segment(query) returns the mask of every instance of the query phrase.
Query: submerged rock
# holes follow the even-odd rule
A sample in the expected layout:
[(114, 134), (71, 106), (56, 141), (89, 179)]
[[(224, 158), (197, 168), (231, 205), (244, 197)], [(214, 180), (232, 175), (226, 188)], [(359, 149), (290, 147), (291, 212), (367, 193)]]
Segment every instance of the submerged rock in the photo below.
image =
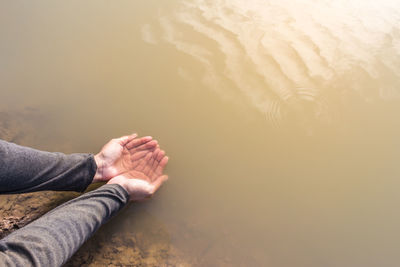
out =
[(184, 267), (192, 265), (180, 255), (179, 250), (171, 244), (171, 238), (167, 228), (158, 219), (139, 207), (129, 205), (125, 209), (97, 232), (95, 236), (88, 241), (71, 259), (65, 266), (152, 266), (179, 266)]

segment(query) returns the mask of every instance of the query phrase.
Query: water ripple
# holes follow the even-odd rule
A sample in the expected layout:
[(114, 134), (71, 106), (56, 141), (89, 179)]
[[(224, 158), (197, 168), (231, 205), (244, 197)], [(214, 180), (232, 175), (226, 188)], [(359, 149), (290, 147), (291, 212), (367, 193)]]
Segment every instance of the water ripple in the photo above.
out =
[[(354, 90), (367, 102), (374, 96), (387, 100), (400, 97), (399, 89), (387, 84), (399, 84), (400, 76), (397, 71), (400, 66), (400, 3), (387, 0), (377, 3), (373, 1), (350, 1), (340, 0), (335, 2), (322, 0), (307, 1), (303, 0), (251, 0), (247, 1), (233, 0), (193, 0), (182, 2), (173, 14), (163, 14), (159, 20), (164, 33), (164, 40), (183, 53), (189, 55), (203, 66), (204, 75), (201, 81), (220, 95), (233, 101), (250, 103), (252, 107), (265, 114), (267, 121), (276, 126), (290, 113), (297, 113), (300, 121), (313, 119), (330, 121), (332, 112), (332, 102), (328, 96), (335, 90)], [(145, 39), (150, 43), (155, 43), (150, 27), (145, 25), (143, 29)], [(203, 43), (196, 41), (195, 34), (208, 41)], [(351, 75), (363, 79), (350, 79)], [(343, 80), (348, 81), (344, 89)], [(183, 28), (191, 29), (184, 33)]]

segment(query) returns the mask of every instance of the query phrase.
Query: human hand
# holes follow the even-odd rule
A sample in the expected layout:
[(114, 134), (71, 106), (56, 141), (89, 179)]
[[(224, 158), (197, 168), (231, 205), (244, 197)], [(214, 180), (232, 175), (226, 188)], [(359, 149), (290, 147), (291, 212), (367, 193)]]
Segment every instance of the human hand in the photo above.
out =
[(151, 197), (158, 189), (168, 178), (168, 175), (163, 175), (163, 171), (168, 161), (168, 157), (164, 155), (166, 153), (158, 148), (153, 152), (147, 154), (136, 169), (122, 174), (115, 177), (109, 180), (107, 184), (117, 184), (121, 186), (128, 192), (130, 197), (130, 201), (142, 201), (147, 199)]
[(138, 170), (143, 162), (145, 156), (155, 150), (158, 146), (157, 141), (152, 139), (150, 136), (140, 138), (136, 138), (138, 134), (133, 134), (128, 136), (124, 136), (119, 138), (113, 139), (106, 144), (98, 154), (94, 156), (97, 166), (97, 170), (92, 182), (96, 182), (107, 181), (116, 176), (126, 172)]

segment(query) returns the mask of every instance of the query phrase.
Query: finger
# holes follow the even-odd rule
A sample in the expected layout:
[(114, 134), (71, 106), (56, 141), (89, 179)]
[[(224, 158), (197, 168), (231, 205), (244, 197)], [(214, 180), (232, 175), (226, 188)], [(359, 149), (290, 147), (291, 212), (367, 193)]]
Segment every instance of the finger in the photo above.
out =
[(157, 147), (153, 153), (152, 160), (152, 165), (150, 167), (148, 175), (152, 180), (156, 177), (154, 177), (155, 175), (155, 171), (159, 163), (157, 160), (158, 153), (160, 152), (160, 149), (158, 148)]
[(134, 148), (130, 149), (130, 151), (135, 152), (133, 151), (148, 150), (153, 149), (157, 147), (158, 143), (158, 141), (157, 140), (153, 140), (151, 141), (150, 141), (146, 143), (140, 145)]
[(148, 142), (152, 140), (152, 137), (151, 136), (148, 136), (144, 137), (136, 139), (131, 140), (130, 142), (126, 144), (126, 147), (129, 149), (131, 149), (141, 145)]
[(132, 169), (134, 169), (138, 171), (140, 170), (140, 167), (138, 166), (143, 166), (141, 165), (145, 164), (145, 160), (144, 162), (146, 156), (149, 156), (147, 155), (152, 153), (147, 151), (146, 151), (142, 151), (145, 152), (140, 154), (142, 155), (140, 159), (134, 160), (132, 162)]
[(161, 175), (165, 167), (168, 162), (169, 159), (166, 155), (160, 162), (155, 172), (157, 175)]
[(157, 158), (158, 161), (160, 162), (163, 158), (165, 155), (165, 151), (161, 150), (158, 155)]
[(144, 151), (140, 151), (132, 155), (131, 154), (130, 160), (131, 158), (131, 162), (134, 162), (146, 156), (147, 153), (148, 155), (149, 151), (142, 150)]
[(137, 135), (135, 132), (134, 134), (120, 137), (121, 138), (117, 138), (116, 140), (120, 145), (124, 146), (129, 142), (133, 140), (133, 139), (137, 137)]
[(151, 191), (151, 194), (154, 194), (160, 187), (164, 182), (168, 180), (168, 176), (166, 175), (162, 175), (164, 176), (160, 176), (152, 182), (152, 185), (153, 187)]
[(154, 157), (152, 154), (151, 158), (150, 158), (145, 166), (144, 171), (143, 169), (143, 173), (150, 177), (151, 177), (151, 171), (152, 173), (151, 168), (152, 166), (154, 161), (155, 161)]
[(152, 166), (151, 169), (153, 172), (155, 171), (157, 166), (159, 163), (157, 159), (158, 158), (158, 154), (162, 151), (158, 148), (153, 152), (153, 155), (154, 161)]
[(137, 151), (134, 149), (129, 151), (130, 153), (130, 157), (132, 165), (132, 168), (136, 168), (139, 164), (141, 159), (147, 155), (147, 153), (154, 153), (155, 147), (152, 148), (147, 150), (141, 150)]
[(150, 152), (148, 153), (147, 153), (145, 157), (141, 159), (141, 160), (137, 168), (137, 171), (143, 171), (148, 163), (152, 156), (152, 153)]

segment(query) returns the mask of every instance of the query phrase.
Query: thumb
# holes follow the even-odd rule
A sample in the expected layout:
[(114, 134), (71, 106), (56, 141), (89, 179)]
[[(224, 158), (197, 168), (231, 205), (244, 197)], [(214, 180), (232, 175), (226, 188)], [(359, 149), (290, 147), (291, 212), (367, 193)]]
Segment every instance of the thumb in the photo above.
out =
[(135, 132), (134, 134), (120, 137), (121, 138), (117, 138), (116, 141), (122, 146), (124, 146), (129, 142), (138, 136)]
[(150, 193), (154, 194), (161, 186), (164, 182), (168, 180), (168, 176), (166, 175), (162, 175), (164, 176), (159, 176), (156, 180), (152, 182), (152, 187), (153, 185), (152, 192)]

